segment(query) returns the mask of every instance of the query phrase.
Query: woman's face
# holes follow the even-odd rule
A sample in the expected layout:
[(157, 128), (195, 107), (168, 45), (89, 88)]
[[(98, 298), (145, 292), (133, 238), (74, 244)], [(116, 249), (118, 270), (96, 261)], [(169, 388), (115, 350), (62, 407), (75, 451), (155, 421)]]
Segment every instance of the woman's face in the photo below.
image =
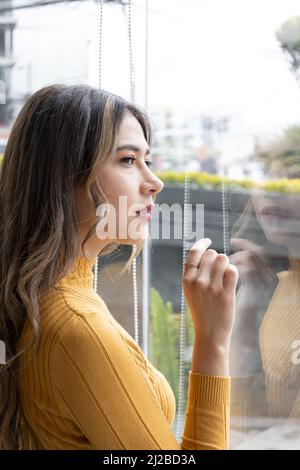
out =
[[(89, 257), (97, 256), (106, 245), (111, 243), (126, 244), (139, 244), (143, 240), (147, 239), (149, 234), (149, 218), (146, 213), (149, 205), (153, 207), (156, 194), (163, 189), (164, 184), (152, 171), (148, 162), (151, 161), (148, 144), (144, 136), (142, 128), (137, 119), (128, 112), (121, 123), (117, 137), (117, 150), (113, 160), (107, 163), (99, 169), (98, 180), (100, 186), (106, 197), (108, 202), (100, 205), (97, 211), (91, 205), (82, 189), (76, 188), (76, 214), (81, 235), (85, 234), (97, 220), (99, 220), (95, 235), (87, 242), (86, 247)], [(135, 211), (145, 209), (139, 216)], [(101, 210), (103, 211), (99, 221)]]
[[(282, 244), (287, 246), (296, 245), (300, 248), (299, 238), (300, 228), (300, 198), (299, 194), (290, 194), (279, 193), (271, 195), (269, 192), (258, 189), (253, 192), (252, 199), (256, 214), (257, 219), (263, 230), (268, 240), (277, 244)], [(287, 178), (299, 178), (298, 169), (293, 172), (293, 167), (283, 169), (279, 172), (276, 165), (274, 163), (268, 176), (268, 179)]]

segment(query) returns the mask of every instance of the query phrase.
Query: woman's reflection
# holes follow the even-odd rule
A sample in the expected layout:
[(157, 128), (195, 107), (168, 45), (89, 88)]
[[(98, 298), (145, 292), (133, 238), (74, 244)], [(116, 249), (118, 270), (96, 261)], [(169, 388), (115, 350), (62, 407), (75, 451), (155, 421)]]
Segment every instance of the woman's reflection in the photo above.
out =
[[(230, 256), (231, 262), (238, 267), (241, 284), (237, 296), (237, 315), (231, 353), (232, 399), (232, 415), (243, 417), (241, 422), (244, 430), (251, 430), (255, 421), (249, 416), (263, 416), (265, 424), (281, 422), (286, 424), (286, 419), (300, 421), (300, 334), (300, 194), (292, 193), (274, 193), (256, 189), (237, 223), (234, 227), (231, 243), (234, 252)], [(291, 179), (300, 178), (300, 157), (287, 157), (274, 160), (268, 177), (272, 179), (287, 178)], [(261, 238), (255, 228), (254, 219), (258, 224), (259, 230), (263, 232)]]

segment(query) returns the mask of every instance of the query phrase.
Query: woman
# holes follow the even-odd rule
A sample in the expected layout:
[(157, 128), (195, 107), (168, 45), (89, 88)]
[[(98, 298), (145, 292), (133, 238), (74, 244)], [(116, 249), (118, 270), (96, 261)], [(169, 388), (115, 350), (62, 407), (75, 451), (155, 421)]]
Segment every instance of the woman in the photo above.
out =
[[(249, 416), (265, 416), (273, 424), (300, 424), (300, 372), (297, 349), (300, 343), (300, 318), (299, 313), (300, 293), (300, 197), (298, 193), (287, 194), (273, 193), (256, 189), (239, 221), (234, 228), (235, 236), (231, 241), (236, 252), (230, 256), (230, 260), (238, 267), (241, 281), (241, 285), (237, 297), (237, 320), (233, 334), (231, 368), (232, 375), (244, 376), (232, 379), (232, 414), (243, 416), (243, 426), (245, 431), (251, 429), (251, 420)], [(272, 179), (281, 178), (289, 178), (291, 186), (294, 179), (299, 179), (299, 156), (278, 155), (273, 161), (268, 177)], [(250, 219), (255, 217), (265, 237), (265, 242), (260, 243), (247, 239), (246, 234), (250, 233)], [(255, 324), (256, 329), (250, 330), (250, 323)]]
[[(170, 429), (176, 412), (174, 395), (164, 376), (154, 368), (131, 337), (112, 316), (105, 303), (93, 289), (93, 269), (97, 256), (109, 253), (121, 244), (131, 244), (138, 254), (148, 233), (145, 207), (152, 205), (163, 184), (150, 169), (149, 146), (152, 138), (149, 123), (145, 113), (118, 96), (86, 86), (52, 85), (39, 90), (29, 98), (14, 123), (4, 156), (0, 182), (1, 232), (1, 266), (0, 337), (6, 344), (7, 362), (1, 369), (0, 407), (0, 440), (2, 449), (222, 449), (228, 446), (229, 379), (228, 372), (228, 354), (230, 337), (234, 320), (237, 269), (229, 265), (228, 257), (207, 249), (212, 242), (206, 238), (193, 246), (188, 255), (183, 280), (184, 289), (195, 327), (195, 343), (189, 379), (188, 401), (184, 433), (180, 447)], [(127, 199), (128, 213), (120, 203), (120, 195)], [(105, 225), (98, 213), (108, 213)], [(105, 231), (115, 221), (115, 230)]]

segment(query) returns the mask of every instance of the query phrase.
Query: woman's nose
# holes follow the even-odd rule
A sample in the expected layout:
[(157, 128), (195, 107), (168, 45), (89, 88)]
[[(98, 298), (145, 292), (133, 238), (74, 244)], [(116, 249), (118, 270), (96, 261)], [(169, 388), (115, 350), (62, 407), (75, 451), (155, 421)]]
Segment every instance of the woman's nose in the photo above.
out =
[(152, 173), (152, 175), (148, 178), (143, 181), (142, 186), (142, 191), (146, 193), (146, 194), (151, 191), (152, 192), (156, 194), (160, 192), (163, 189), (164, 185), (163, 181), (156, 176), (156, 175)]

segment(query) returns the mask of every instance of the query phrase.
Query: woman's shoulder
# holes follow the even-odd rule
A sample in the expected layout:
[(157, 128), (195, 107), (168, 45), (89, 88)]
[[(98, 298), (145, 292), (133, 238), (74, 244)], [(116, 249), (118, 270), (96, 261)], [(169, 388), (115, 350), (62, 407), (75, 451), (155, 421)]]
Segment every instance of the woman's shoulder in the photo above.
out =
[[(85, 358), (95, 353), (98, 355), (105, 350), (113, 350), (115, 344), (125, 347), (124, 338), (127, 343), (130, 336), (111, 314), (105, 302), (93, 289), (88, 290), (72, 289), (53, 289), (40, 299), (38, 324), (39, 336), (39, 351), (36, 357), (37, 362), (43, 355), (46, 350), (51, 357), (54, 351), (62, 351)], [(31, 321), (27, 318), (23, 328), (19, 343), (21, 349), (27, 345), (33, 344), (34, 331)]]
[[(83, 341), (91, 337), (92, 333), (98, 335), (107, 333), (111, 322), (112, 316), (104, 300), (93, 290), (69, 289), (53, 288), (47, 294), (41, 298), (39, 303), (40, 319), (40, 337), (42, 343), (50, 343), (54, 346), (57, 342), (70, 341), (76, 342)], [(31, 325), (27, 325), (28, 331)]]
[(98, 313), (109, 314), (108, 308), (104, 300), (92, 289), (68, 288), (59, 286), (54, 286), (49, 292), (40, 299), (39, 307), (40, 307), (41, 316), (48, 316), (55, 311), (60, 312), (64, 312), (65, 315), (86, 315), (90, 313)]

